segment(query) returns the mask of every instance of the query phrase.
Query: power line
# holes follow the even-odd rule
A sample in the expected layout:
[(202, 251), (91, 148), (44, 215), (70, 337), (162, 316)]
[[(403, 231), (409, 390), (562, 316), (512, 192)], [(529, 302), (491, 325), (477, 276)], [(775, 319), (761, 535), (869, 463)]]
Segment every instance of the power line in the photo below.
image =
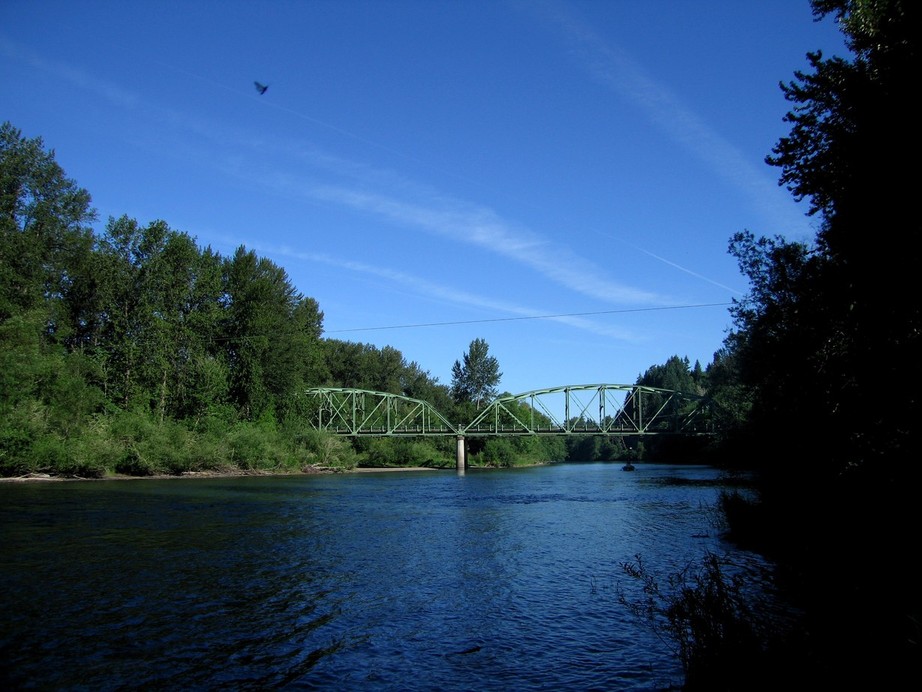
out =
[(471, 324), (501, 322), (562, 318), (567, 317), (579, 317), (657, 311), (729, 306), (734, 303), (716, 303), (654, 307), (585, 312), (499, 318), (409, 324), (372, 327), (352, 328), (332, 330), (323, 330), (328, 334), (350, 332), (392, 330), (442, 326), (451, 326)]

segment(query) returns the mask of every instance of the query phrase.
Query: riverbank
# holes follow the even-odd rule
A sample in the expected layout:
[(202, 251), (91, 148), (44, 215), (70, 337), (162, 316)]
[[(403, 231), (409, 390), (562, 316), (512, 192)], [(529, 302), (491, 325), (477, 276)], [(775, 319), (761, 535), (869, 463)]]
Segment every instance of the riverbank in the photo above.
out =
[(310, 467), (302, 471), (290, 472), (263, 470), (190, 471), (179, 474), (159, 474), (144, 476), (113, 474), (100, 477), (84, 477), (73, 475), (57, 475), (46, 473), (32, 473), (10, 477), (0, 477), (0, 483), (7, 482), (56, 482), (79, 481), (113, 481), (136, 480), (164, 480), (202, 478), (247, 477), (283, 477), (340, 473), (363, 473), (404, 472), (446, 470), (427, 467), (358, 467), (347, 470)]

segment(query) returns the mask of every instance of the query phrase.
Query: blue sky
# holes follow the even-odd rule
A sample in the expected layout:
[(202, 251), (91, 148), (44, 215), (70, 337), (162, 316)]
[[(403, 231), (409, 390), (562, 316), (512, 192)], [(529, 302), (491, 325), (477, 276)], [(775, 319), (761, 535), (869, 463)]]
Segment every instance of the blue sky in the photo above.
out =
[[(514, 393), (570, 384), (630, 383), (650, 366), (676, 355), (708, 365), (731, 324), (727, 304), (748, 290), (727, 245), (737, 230), (801, 240), (814, 237), (814, 223), (777, 182), (778, 172), (763, 160), (788, 129), (782, 118), (790, 108), (777, 85), (807, 67), (807, 51), (844, 55), (842, 38), (831, 18), (815, 24), (807, 0), (578, 0), (559, 2), (486, 0), (89, 1), (1, 0), (0, 13), (0, 117), (51, 148), (64, 171), (92, 194), (101, 231), (109, 217), (129, 216), (144, 224), (159, 218), (227, 257), (241, 244), (285, 268), (296, 290), (319, 301), (327, 337), (394, 347), (444, 384), (473, 339), (485, 338), (503, 373), (500, 389)], [(270, 86), (261, 96), (253, 86), (256, 79)]]

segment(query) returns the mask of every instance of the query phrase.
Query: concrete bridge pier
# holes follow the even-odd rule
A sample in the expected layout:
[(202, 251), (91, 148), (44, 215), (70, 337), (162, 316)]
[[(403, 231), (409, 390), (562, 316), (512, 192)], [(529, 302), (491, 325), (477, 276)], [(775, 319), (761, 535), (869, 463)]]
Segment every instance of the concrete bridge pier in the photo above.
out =
[(464, 473), (466, 466), (466, 445), (464, 436), (459, 435), (457, 438), (457, 470), (460, 474)]

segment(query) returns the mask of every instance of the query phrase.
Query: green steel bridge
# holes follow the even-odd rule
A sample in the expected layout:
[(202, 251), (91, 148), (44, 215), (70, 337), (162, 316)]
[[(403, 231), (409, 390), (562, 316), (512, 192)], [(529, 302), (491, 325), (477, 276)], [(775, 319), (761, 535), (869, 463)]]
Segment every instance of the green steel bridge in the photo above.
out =
[(712, 403), (707, 397), (673, 390), (626, 384), (593, 384), (564, 386), (499, 397), (480, 410), (472, 421), (460, 424), (450, 421), (426, 401), (389, 393), (349, 388), (312, 388), (305, 392), (305, 410), (312, 427), (318, 430), (346, 436), (455, 436), (458, 440), (458, 466), (463, 469), (463, 439), (473, 436), (556, 435), (599, 435), (616, 436), (653, 435), (713, 435)]

